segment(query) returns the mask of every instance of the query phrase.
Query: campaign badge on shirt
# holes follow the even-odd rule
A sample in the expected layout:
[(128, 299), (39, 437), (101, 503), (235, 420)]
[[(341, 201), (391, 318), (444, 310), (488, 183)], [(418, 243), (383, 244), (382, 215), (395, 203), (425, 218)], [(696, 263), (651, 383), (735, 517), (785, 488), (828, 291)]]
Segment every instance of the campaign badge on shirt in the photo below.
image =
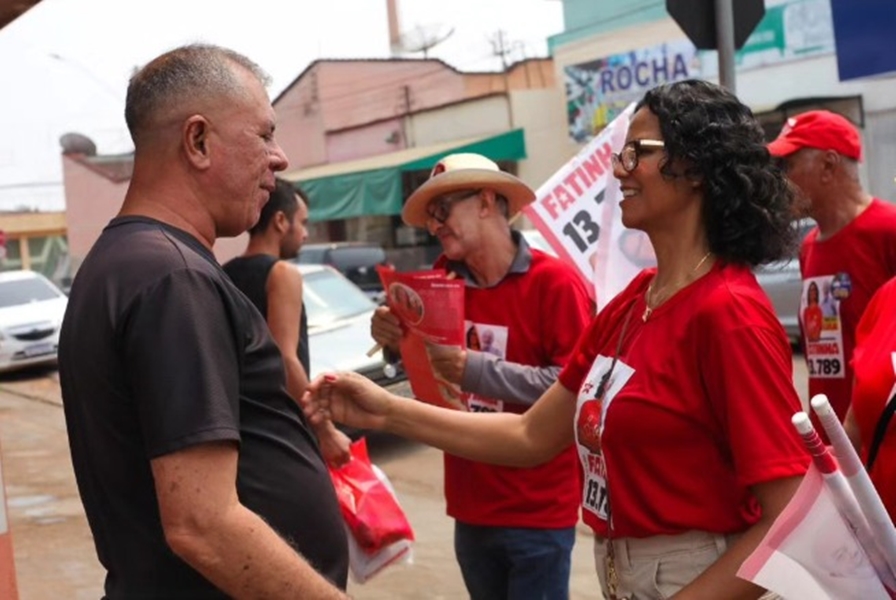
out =
[(467, 320), (465, 323), (465, 340), (467, 349), (482, 352), (493, 355), (502, 359), (506, 358), (509, 333), (509, 329), (505, 326), (477, 323)]
[[(465, 341), (467, 349), (481, 352), (495, 356), (502, 359), (506, 358), (506, 354), (509, 335), (509, 329), (505, 326), (477, 323), (467, 320), (465, 324)], [(504, 403), (500, 400), (481, 397), (470, 393), (465, 400), (469, 412), (503, 412)]]
[[(612, 358), (600, 355), (595, 360), (579, 391), (576, 412), (576, 443), (585, 477), (583, 491), (583, 507), (603, 519), (607, 519), (607, 502), (608, 498), (606, 465), (601, 444), (601, 439), (606, 426), (608, 411), (618, 393), (634, 373), (632, 368), (618, 360), (614, 367)], [(600, 381), (610, 374), (603, 386)]]
[(851, 295), (852, 289), (852, 283), (849, 274), (845, 272), (840, 272), (833, 276), (831, 283), (831, 292), (834, 298), (840, 301), (847, 299)]
[(852, 286), (848, 273), (807, 278), (803, 282), (803, 291), (801, 297), (799, 315), (805, 343), (805, 354), (810, 378), (843, 378), (845, 371), (845, 362), (842, 323), (840, 317), (840, 302), (851, 293)]

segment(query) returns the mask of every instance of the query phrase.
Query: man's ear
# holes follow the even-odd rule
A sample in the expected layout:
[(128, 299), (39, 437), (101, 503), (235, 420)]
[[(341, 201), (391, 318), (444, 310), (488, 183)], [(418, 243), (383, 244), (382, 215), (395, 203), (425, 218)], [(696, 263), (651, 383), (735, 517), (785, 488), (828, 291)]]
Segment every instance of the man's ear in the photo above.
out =
[(282, 234), (288, 231), (290, 227), (289, 219), (285, 213), (281, 210), (276, 212), (273, 219), (275, 227), (278, 233)]
[(183, 138), (182, 142), (187, 159), (196, 167), (202, 169), (208, 168), (210, 161), (208, 145), (209, 123), (202, 115), (193, 115), (186, 120), (183, 127)]
[(490, 189), (484, 189), (479, 192), (480, 208), (480, 216), (487, 216), (490, 210), (498, 210), (496, 205), (497, 199), (494, 191)]
[(821, 182), (826, 183), (830, 182), (834, 177), (836, 172), (840, 169), (841, 165), (842, 157), (832, 150), (824, 151), (824, 153), (821, 158), (821, 174), (820, 178)]

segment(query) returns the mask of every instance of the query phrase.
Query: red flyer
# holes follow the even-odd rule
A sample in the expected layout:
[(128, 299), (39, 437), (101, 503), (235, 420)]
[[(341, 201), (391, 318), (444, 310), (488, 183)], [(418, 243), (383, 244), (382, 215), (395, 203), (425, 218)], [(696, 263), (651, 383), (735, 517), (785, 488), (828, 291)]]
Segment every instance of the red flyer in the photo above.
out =
[(426, 343), (464, 347), (464, 282), (451, 278), (443, 269), (409, 272), (397, 272), (391, 269), (379, 267), (378, 271), (386, 293), (386, 302), (390, 309), (400, 320), (407, 333), (402, 339), (400, 346), (401, 357), (413, 392), (417, 399), (436, 405), (466, 411), (460, 386), (441, 379), (434, 373), (428, 357)]

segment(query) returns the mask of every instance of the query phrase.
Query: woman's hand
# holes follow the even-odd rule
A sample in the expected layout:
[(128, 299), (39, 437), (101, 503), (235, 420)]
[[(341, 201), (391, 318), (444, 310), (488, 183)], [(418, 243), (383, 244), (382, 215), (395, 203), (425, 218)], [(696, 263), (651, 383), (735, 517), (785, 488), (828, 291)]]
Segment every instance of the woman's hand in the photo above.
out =
[(309, 386), (301, 401), (305, 414), (314, 427), (329, 420), (363, 429), (384, 429), (391, 403), (402, 400), (380, 387), (364, 376), (351, 372), (341, 372), (317, 377)]

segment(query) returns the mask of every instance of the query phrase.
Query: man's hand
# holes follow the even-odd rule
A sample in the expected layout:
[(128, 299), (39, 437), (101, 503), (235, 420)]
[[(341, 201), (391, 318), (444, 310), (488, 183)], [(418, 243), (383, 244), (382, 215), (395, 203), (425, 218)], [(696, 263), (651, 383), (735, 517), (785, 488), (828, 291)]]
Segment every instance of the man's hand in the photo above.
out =
[(338, 422), (363, 429), (383, 430), (393, 401), (403, 401), (380, 387), (364, 376), (351, 372), (342, 372), (318, 377), (309, 385), (308, 391), (303, 396), (301, 404), (306, 416), (314, 427), (329, 420)]
[(334, 426), (333, 421), (327, 420), (313, 427), (320, 446), (323, 457), (327, 463), (334, 467), (340, 467), (348, 463), (351, 458), (351, 439), (344, 433)]
[(404, 333), (400, 320), (392, 312), (387, 306), (381, 306), (376, 309), (371, 320), (371, 336), (377, 343), (397, 353), (399, 350), (399, 343)]
[(460, 385), (462, 380), (467, 358), (467, 352), (464, 348), (460, 346), (436, 344), (430, 342), (426, 342), (426, 346), (427, 354), (436, 377), (453, 384)]

